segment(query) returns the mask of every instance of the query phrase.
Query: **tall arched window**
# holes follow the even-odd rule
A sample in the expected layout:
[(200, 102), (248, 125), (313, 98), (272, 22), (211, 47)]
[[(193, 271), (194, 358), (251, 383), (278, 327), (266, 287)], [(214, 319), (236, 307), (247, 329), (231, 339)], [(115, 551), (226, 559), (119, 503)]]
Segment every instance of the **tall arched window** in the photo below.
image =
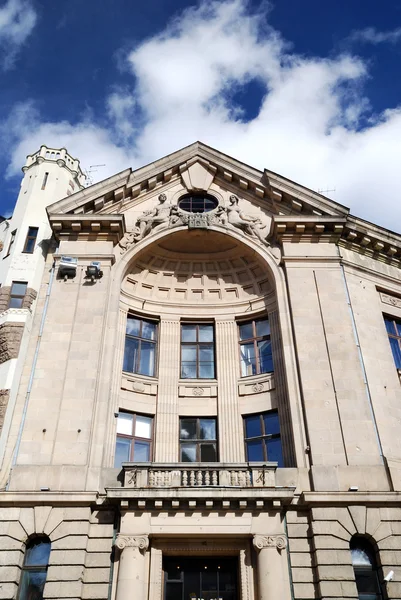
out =
[(353, 536), (350, 543), (351, 554), (359, 600), (383, 600), (378, 574), (378, 569), (374, 550), (371, 544), (364, 537), (358, 536)]
[(43, 600), (43, 593), (46, 580), (51, 546), (50, 540), (45, 536), (33, 538), (27, 542), (19, 589), (18, 600)]

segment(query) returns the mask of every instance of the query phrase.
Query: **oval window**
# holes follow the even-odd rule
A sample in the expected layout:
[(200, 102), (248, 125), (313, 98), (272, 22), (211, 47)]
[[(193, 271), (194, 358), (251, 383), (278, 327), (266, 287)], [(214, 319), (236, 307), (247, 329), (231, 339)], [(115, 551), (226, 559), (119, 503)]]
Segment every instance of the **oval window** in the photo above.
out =
[(218, 202), (213, 196), (206, 194), (200, 195), (196, 195), (188, 194), (180, 198), (178, 202), (178, 207), (182, 210), (186, 212), (195, 213), (202, 213), (211, 211), (218, 206)]

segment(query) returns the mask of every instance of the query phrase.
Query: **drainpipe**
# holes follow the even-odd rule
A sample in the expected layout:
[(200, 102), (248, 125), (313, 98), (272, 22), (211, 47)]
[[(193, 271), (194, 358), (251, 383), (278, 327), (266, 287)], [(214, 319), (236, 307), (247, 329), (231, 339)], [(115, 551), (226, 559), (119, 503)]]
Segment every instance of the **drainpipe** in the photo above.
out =
[[(12, 460), (11, 469), (15, 466), (20, 447), (22, 435), (25, 423), (29, 400), (34, 378), (41, 341), (48, 308), (50, 294), (55, 274), (55, 262), (53, 261), (48, 285), (46, 295), (44, 307), (42, 315), (38, 337), (29, 380), (22, 416)], [(6, 488), (8, 490), (10, 480), (10, 476)]]

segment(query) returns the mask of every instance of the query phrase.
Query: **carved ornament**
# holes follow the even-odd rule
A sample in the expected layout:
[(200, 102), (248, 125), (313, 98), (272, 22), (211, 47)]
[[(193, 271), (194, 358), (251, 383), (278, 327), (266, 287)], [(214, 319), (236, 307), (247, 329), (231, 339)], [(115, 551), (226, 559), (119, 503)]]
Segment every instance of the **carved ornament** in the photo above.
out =
[(118, 534), (115, 544), (118, 549), (122, 550), (127, 547), (133, 547), (138, 549), (143, 552), (147, 550), (149, 546), (149, 539), (147, 535), (139, 536), (130, 536), (126, 535)]
[(193, 388), (193, 395), (196, 396), (202, 396), (204, 393), (204, 389), (201, 387), (197, 387)]
[(264, 391), (264, 387), (263, 383), (258, 382), (260, 383), (255, 383), (252, 387), (253, 392), (258, 393)]
[(267, 536), (255, 535), (253, 539), (253, 544), (256, 550), (260, 551), (266, 548), (275, 548), (280, 551), (287, 547), (287, 538), (283, 535), (272, 535)]
[(380, 293), (381, 301), (386, 304), (397, 307), (397, 308), (401, 308), (401, 298), (396, 297), (388, 294), (382, 293)]

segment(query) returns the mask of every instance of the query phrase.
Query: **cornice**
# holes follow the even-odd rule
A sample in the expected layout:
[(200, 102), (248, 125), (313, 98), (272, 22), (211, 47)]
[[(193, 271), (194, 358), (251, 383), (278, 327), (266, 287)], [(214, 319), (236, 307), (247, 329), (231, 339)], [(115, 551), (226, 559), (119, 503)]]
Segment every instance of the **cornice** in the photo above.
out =
[(106, 215), (94, 215), (96, 214), (85, 215), (81, 214), (77, 215), (55, 214), (49, 216), (50, 225), (57, 239), (64, 238), (105, 240), (109, 240), (116, 244), (121, 240), (125, 233), (125, 227), (124, 216), (120, 214)]

